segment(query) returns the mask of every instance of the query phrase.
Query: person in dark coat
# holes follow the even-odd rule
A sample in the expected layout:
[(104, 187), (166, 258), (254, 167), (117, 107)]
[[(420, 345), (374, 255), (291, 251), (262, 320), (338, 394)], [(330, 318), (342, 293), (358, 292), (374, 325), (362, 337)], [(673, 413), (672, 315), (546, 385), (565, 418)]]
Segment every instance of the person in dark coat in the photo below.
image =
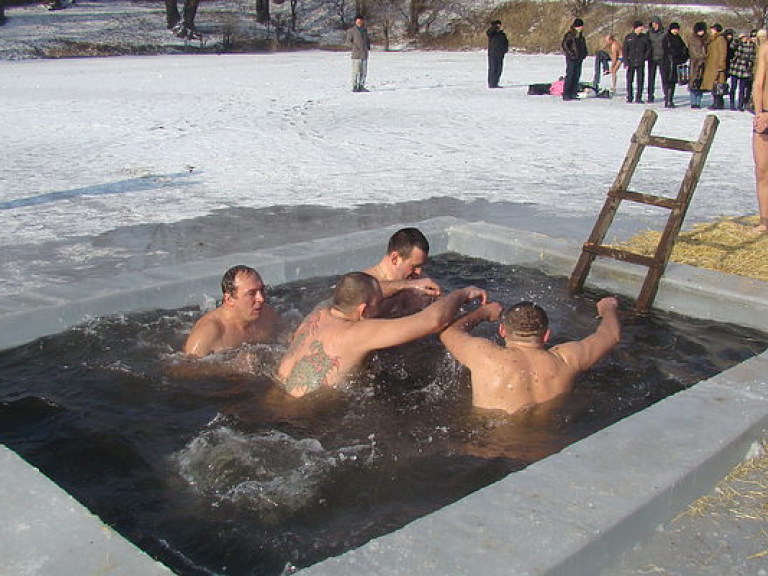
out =
[(582, 32), (584, 24), (582, 19), (576, 18), (571, 26), (564, 36), (561, 45), (564, 54), (566, 59), (566, 71), (563, 95), (562, 96), (563, 100), (574, 100), (578, 99), (579, 84), (580, 80), (583, 62), (588, 53), (585, 39)]
[(661, 76), (666, 108), (674, 108), (674, 93), (679, 79), (677, 69), (678, 65), (684, 64), (689, 58), (688, 48), (680, 35), (680, 25), (674, 21), (669, 27), (662, 43), (663, 47), (663, 55), (661, 65)]
[[(638, 20), (634, 22), (633, 31), (625, 37), (623, 48), (623, 54), (625, 66), (627, 70), (626, 80), (627, 86), (627, 103), (637, 102), (641, 104), (645, 103), (642, 98), (645, 78), (645, 63), (651, 56), (651, 45), (647, 35), (644, 32), (644, 23)], [(637, 90), (633, 93), (634, 82), (637, 78)]]
[(508, 51), (509, 47), (508, 39), (504, 31), (500, 20), (494, 20), (486, 33), (488, 40), (488, 88), (500, 88), (499, 83), (503, 68), (503, 63), (505, 55)]
[[(647, 34), (651, 47), (651, 53), (648, 62), (648, 87), (647, 102), (654, 102), (655, 98), (655, 88), (657, 72), (661, 75), (660, 70), (663, 57), (663, 40), (667, 34), (662, 26), (662, 22), (659, 16), (654, 16), (651, 20), (650, 27)], [(663, 89), (663, 76), (661, 79)]]

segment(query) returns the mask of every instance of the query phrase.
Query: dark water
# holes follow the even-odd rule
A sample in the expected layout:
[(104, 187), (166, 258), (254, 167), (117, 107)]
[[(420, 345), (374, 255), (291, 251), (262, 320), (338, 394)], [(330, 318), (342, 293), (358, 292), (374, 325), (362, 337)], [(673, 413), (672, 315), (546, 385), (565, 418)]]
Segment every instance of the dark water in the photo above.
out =
[[(128, 538), (180, 574), (279, 574), (288, 566), (305, 566), (348, 550), (458, 499), (620, 419), (766, 349), (768, 335), (740, 328), (662, 314), (640, 317), (625, 312), (623, 344), (579, 381), (574, 393), (542, 407), (512, 416), (471, 410), (468, 377), (432, 338), (375, 355), (351, 391), (330, 393), (299, 401), (287, 399), (269, 379), (282, 349), (279, 345), (247, 347), (224, 357), (190, 365), (176, 353), (199, 312), (180, 310), (104, 318), (0, 354), (0, 440), (40, 469)], [(569, 298), (564, 279), (547, 277), (536, 271), (448, 255), (436, 258), (427, 271), (447, 288), (473, 283), (489, 290), (492, 297), (506, 303), (533, 299), (549, 310), (556, 342), (585, 336), (596, 327), (594, 298)], [(331, 292), (333, 277), (274, 288), (269, 296), (276, 307), (294, 320)], [(493, 326), (482, 326), (478, 331), (492, 337)]]

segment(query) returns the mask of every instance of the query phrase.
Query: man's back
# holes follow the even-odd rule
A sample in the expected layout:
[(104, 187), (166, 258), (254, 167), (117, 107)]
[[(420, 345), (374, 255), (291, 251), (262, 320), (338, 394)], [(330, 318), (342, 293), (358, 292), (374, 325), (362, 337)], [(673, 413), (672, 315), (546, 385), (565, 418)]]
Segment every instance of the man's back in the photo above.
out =
[(620, 327), (617, 314), (617, 301), (613, 298), (605, 298), (597, 303), (597, 310), (602, 319), (596, 331), (582, 340), (567, 342), (548, 349), (544, 346), (549, 336), (547, 314), (539, 307), (529, 302), (522, 302), (509, 310), (499, 329), (500, 334), (505, 340), (505, 346), (500, 346), (486, 338), (471, 336), (468, 332), (482, 321), (498, 321), (501, 316), (501, 306), (496, 302), (481, 307), (457, 320), (441, 333), (440, 338), (453, 357), (471, 371), (473, 404), (480, 408), (504, 410), (511, 413), (531, 404), (543, 403), (571, 390), (577, 374), (590, 368), (614, 347), (620, 340)]
[(483, 346), (471, 368), (473, 405), (480, 408), (504, 410), (511, 413), (531, 404), (541, 404), (571, 390), (577, 371), (558, 353), (557, 348), (546, 350), (540, 347), (517, 344), (502, 347), (486, 340), (488, 346)]
[(280, 364), (278, 375), (289, 394), (300, 396), (318, 389), (337, 385), (342, 378), (364, 359), (366, 351), (350, 332), (354, 329), (355, 322), (333, 315), (331, 306), (321, 305), (316, 308), (301, 324), (297, 330), (291, 346)]

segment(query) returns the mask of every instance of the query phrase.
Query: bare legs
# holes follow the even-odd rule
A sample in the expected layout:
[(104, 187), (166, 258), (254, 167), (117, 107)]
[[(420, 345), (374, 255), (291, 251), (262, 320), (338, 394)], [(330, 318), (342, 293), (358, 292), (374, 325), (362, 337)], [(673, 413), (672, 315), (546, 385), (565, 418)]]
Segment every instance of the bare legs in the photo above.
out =
[(755, 167), (755, 175), (759, 217), (759, 224), (752, 229), (752, 234), (758, 235), (768, 231), (768, 135), (765, 134), (753, 133), (753, 155)]

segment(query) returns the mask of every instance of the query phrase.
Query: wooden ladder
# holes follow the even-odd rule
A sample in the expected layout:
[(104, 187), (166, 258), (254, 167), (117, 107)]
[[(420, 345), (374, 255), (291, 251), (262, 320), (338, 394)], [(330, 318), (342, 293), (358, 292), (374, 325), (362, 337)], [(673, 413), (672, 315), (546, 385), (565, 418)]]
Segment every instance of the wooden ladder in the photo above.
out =
[[(614, 182), (607, 194), (606, 200), (588, 240), (584, 243), (581, 255), (568, 281), (568, 288), (571, 293), (580, 292), (596, 256), (608, 257), (649, 268), (636, 304), (637, 311), (643, 313), (649, 311), (657, 292), (659, 282), (664, 272), (706, 160), (719, 124), (718, 118), (712, 114), (706, 117), (699, 139), (692, 141), (650, 135), (658, 116), (655, 111), (648, 109), (644, 114), (632, 139), (624, 161)], [(603, 245), (603, 241), (623, 199), (629, 201), (669, 209), (671, 212), (653, 257), (642, 256), (625, 250)], [(692, 156), (676, 198), (662, 197), (630, 191), (628, 187), (644, 150), (647, 146), (690, 152)]]

